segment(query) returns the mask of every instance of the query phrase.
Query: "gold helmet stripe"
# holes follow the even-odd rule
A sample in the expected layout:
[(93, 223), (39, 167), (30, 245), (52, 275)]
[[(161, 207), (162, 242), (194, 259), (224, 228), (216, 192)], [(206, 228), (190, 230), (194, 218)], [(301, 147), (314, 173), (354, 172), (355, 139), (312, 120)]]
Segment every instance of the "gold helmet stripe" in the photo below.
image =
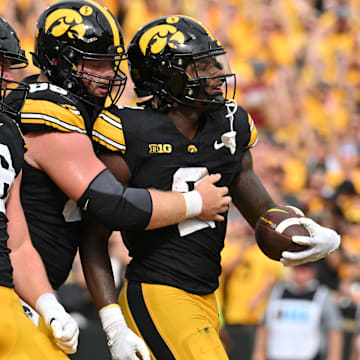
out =
[(215, 38), (212, 33), (207, 26), (206, 26), (201, 22), (189, 16), (182, 15), (181, 17), (190, 19), (191, 20), (195, 22), (201, 26), (209, 35), (211, 39), (211, 40), (215, 40)]
[(89, 3), (98, 9), (105, 17), (110, 25), (111, 28), (113, 33), (114, 41), (114, 46), (119, 46), (120, 44), (120, 36), (118, 28), (116, 22), (110, 12), (103, 6), (95, 1), (91, 0), (85, 0)]

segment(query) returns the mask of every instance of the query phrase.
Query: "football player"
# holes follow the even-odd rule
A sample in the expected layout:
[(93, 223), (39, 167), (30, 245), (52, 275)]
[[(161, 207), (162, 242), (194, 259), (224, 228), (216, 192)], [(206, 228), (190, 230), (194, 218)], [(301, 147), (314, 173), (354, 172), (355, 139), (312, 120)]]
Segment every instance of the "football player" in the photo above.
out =
[[(222, 173), (220, 185), (229, 187), (233, 202), (253, 228), (262, 213), (276, 205), (253, 171), (251, 149), (257, 143), (257, 132), (251, 116), (233, 100), (235, 89), (235, 76), (230, 70), (223, 47), (205, 26), (194, 19), (183, 16), (168, 16), (151, 21), (135, 34), (128, 47), (129, 69), (137, 94), (151, 99), (144, 102), (142, 108), (123, 107), (110, 109), (108, 118), (97, 119), (94, 126), (98, 134), (107, 130), (109, 137), (99, 148), (99, 156), (125, 185), (142, 188), (153, 187), (162, 190), (189, 191), (204, 177), (214, 173)], [(220, 273), (220, 253), (224, 244), (226, 222), (190, 219), (171, 226), (149, 231), (121, 231), (132, 258), (126, 272), (127, 282), (121, 292), (119, 303), (130, 328), (144, 339), (150, 350), (152, 359), (228, 359), (218, 335), (219, 325), (215, 295)], [(107, 314), (100, 313), (105, 328), (122, 321), (117, 308), (114, 287), (104, 241), (100, 237), (109, 235), (100, 224), (95, 230), (89, 226), (88, 232), (81, 242), (80, 251), (88, 286), (98, 306), (108, 310)], [(340, 237), (335, 231), (320, 226), (305, 217), (304, 223), (313, 236), (297, 239), (308, 246), (308, 250), (296, 253), (283, 252), (282, 262), (287, 265), (317, 260), (339, 247)], [(111, 142), (123, 141), (124, 147), (118, 151), (112, 151)], [(114, 118), (119, 119), (115, 125), (110, 120)]]
[[(115, 124), (119, 121), (106, 111), (107, 104), (115, 103), (123, 90), (126, 78), (120, 67), (122, 61), (126, 59), (123, 39), (118, 22), (106, 8), (92, 0), (67, 0), (53, 3), (38, 18), (33, 63), (40, 68), (40, 74), (24, 79), (30, 89), (21, 113), (19, 124), (29, 148), (25, 156), (21, 193), (23, 206), (33, 243), (43, 259), (51, 284), (55, 290), (64, 283), (70, 271), (77, 248), (81, 223), (81, 215), (77, 204), (87, 213), (94, 214), (111, 229), (127, 228), (132, 229), (154, 228), (178, 222), (198, 215), (205, 220), (223, 220), (222, 213), (230, 202), (227, 188), (213, 185), (221, 178), (219, 174), (211, 175), (198, 185), (196, 189), (185, 194), (178, 192), (125, 188), (120, 184), (95, 154), (90, 137), (93, 132), (100, 144), (107, 139), (108, 133), (97, 134), (92, 125), (97, 118), (104, 118)], [(15, 106), (21, 103), (17, 94), (12, 92), (7, 100)], [(121, 140), (112, 143), (113, 149), (120, 149), (124, 146)], [(122, 347), (126, 348), (125, 339)], [(43, 328), (41, 319), (39, 327)]]
[[(11, 70), (27, 67), (27, 61), (24, 51), (20, 48), (19, 41), (16, 34), (12, 28), (4, 19), (0, 18), (0, 183), (0, 329), (0, 359), (42, 359), (46, 358), (57, 359), (68, 359), (64, 352), (73, 354), (76, 350), (79, 330), (76, 322), (64, 309), (57, 300), (47, 278), (46, 272), (40, 257), (31, 242), (20, 200), (20, 185), (26, 145), (14, 119), (18, 114), (16, 110), (4, 102), (5, 95), (16, 88), (22, 96), (26, 95), (26, 86), (14, 80)], [(24, 313), (18, 294), (23, 298), (43, 316), (54, 340), (53, 342), (38, 329)]]

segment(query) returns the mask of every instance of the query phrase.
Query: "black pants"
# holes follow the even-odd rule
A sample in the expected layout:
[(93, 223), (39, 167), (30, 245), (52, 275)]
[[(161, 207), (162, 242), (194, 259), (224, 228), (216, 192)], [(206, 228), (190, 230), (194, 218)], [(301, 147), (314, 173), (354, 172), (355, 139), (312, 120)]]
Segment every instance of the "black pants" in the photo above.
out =
[(255, 337), (257, 326), (253, 325), (226, 325), (227, 333), (230, 339), (230, 343), (229, 356), (230, 360), (250, 360), (252, 355)]

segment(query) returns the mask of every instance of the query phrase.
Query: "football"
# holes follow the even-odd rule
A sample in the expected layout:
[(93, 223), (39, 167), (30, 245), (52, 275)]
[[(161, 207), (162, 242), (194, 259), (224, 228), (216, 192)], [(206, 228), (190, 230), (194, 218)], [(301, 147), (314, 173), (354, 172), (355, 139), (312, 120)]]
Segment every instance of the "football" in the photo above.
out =
[(299, 218), (305, 215), (297, 208), (289, 206), (284, 206), (270, 209), (258, 219), (255, 228), (255, 235), (256, 241), (259, 247), (265, 255), (274, 260), (280, 261), (282, 251), (293, 251), (291, 252), (301, 251), (307, 249), (307, 246), (297, 244), (293, 242), (291, 238), (295, 235), (306, 236), (310, 236), (309, 232), (303, 225), (299, 223)]

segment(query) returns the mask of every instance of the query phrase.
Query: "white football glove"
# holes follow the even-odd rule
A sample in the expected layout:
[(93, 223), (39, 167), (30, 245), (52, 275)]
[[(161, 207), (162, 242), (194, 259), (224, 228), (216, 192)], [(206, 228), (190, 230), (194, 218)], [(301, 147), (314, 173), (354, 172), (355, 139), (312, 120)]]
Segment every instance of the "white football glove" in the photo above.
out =
[(107, 337), (108, 343), (112, 358), (112, 360), (138, 360), (139, 358), (136, 353), (140, 354), (143, 360), (150, 360), (150, 355), (144, 341), (129, 329), (124, 318), (119, 305), (115, 304), (111, 304), (100, 309), (99, 314), (103, 327)]
[(55, 344), (67, 354), (71, 354), (76, 352), (78, 343), (79, 328), (77, 323), (65, 310), (63, 306), (59, 303), (54, 294), (50, 293), (46, 293), (39, 297), (36, 303), (36, 309), (44, 319), (47, 326), (53, 335)]
[(285, 266), (294, 266), (309, 262), (315, 261), (327, 256), (339, 247), (341, 240), (340, 236), (334, 230), (321, 226), (312, 220), (313, 219), (302, 217), (304, 218), (299, 218), (299, 222), (307, 229), (311, 236), (293, 236), (292, 241), (301, 245), (309, 246), (309, 249), (297, 252), (284, 251), (280, 260)]

